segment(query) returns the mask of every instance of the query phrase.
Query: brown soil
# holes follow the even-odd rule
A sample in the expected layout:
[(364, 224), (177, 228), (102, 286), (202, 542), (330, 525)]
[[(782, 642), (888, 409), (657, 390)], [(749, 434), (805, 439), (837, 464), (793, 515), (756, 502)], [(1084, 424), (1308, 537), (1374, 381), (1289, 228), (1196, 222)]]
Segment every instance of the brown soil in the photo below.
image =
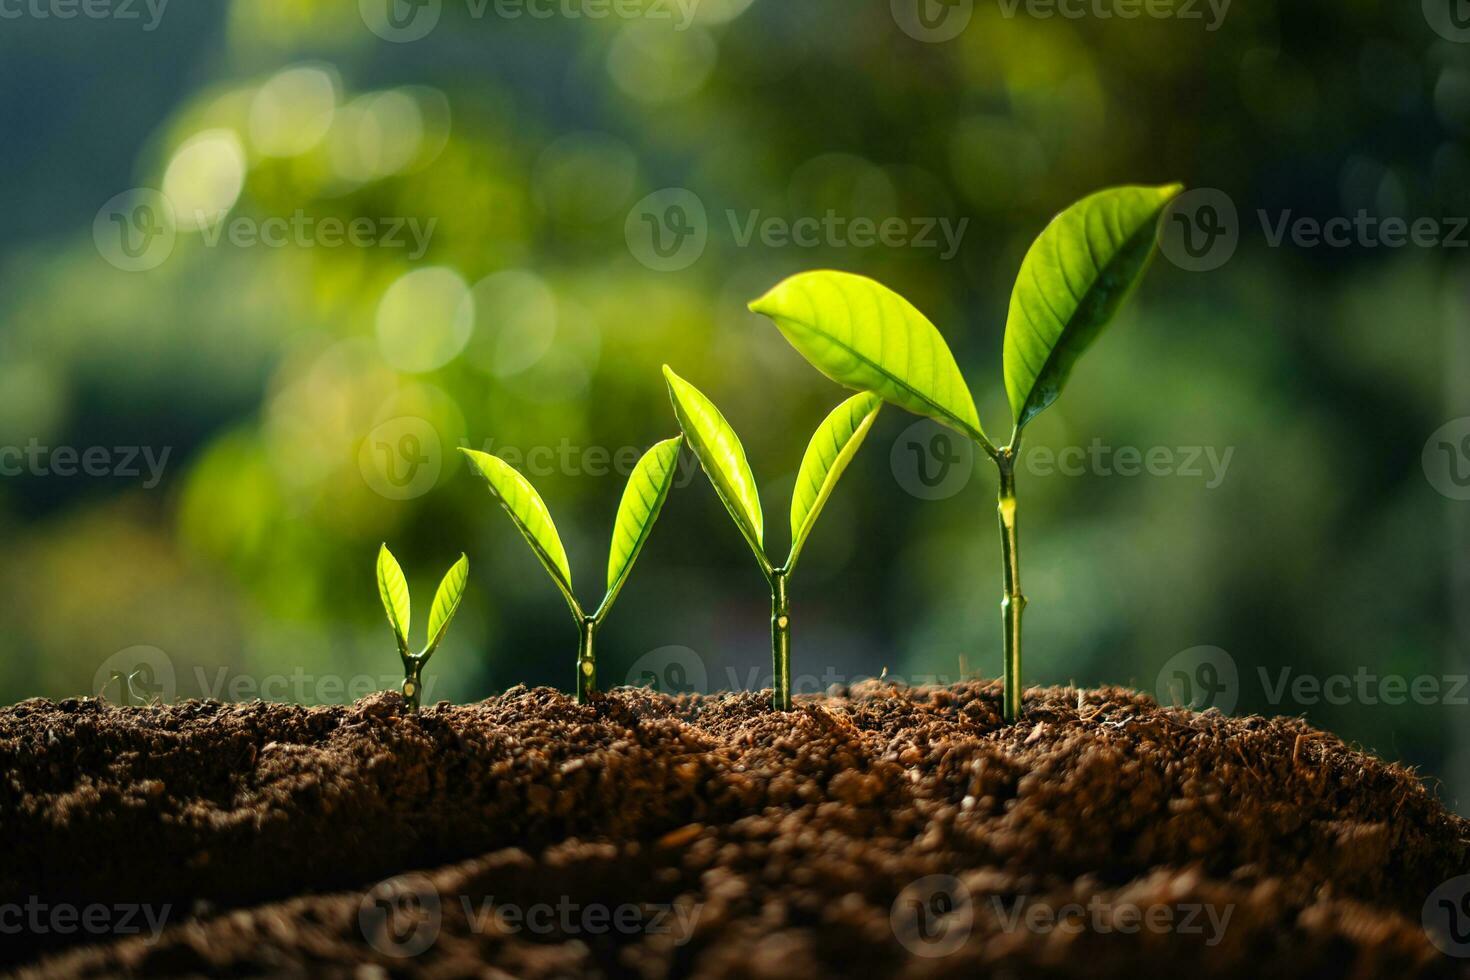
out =
[(904, 690), (872, 683), (775, 715), (758, 693), (671, 699), (625, 688), (588, 707), (550, 690), (517, 688), (476, 705), (435, 705), (412, 717), (396, 694), (378, 694), (346, 708), (197, 702), (121, 709), (94, 700), (28, 701), (0, 711), (0, 929), (5, 907), (142, 903), (169, 922), (156, 941), (120, 929), (5, 931), (0, 958), (34, 976), (139, 974), (517, 976), (1239, 976), (1470, 976), (1469, 961), (1440, 956), (1420, 925), (1421, 908), (1437, 885), (1470, 869), (1470, 824), (1448, 812), (1409, 771), (1380, 761), (1294, 719), (1233, 718), (1166, 708), (1124, 690), (1030, 690), (1021, 724), (1000, 722), (998, 684)]

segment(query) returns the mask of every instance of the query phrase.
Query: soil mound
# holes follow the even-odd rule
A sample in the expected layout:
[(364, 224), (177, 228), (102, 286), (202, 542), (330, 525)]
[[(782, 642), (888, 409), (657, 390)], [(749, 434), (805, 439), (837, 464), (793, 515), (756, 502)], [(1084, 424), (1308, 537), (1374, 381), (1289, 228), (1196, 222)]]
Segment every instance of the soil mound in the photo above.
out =
[(475, 705), (433, 705), (414, 717), (392, 692), (340, 707), (202, 702), (124, 709), (93, 700), (28, 701), (0, 711), (0, 820), (7, 859), (0, 863), (0, 958), (34, 976), (210, 973), (465, 976), (781, 976), (866, 975), (1134, 976), (1150, 967), (1177, 976), (1470, 976), (1469, 961), (1441, 955), (1420, 920), (1436, 888), (1470, 870), (1470, 823), (1449, 813), (1410, 771), (1368, 756), (1297, 719), (1236, 718), (1162, 707), (1121, 688), (1029, 690), (1022, 722), (1002, 723), (998, 683), (910, 689), (872, 682), (772, 714), (762, 693), (674, 697), (623, 688), (585, 707), (552, 690), (516, 688)]

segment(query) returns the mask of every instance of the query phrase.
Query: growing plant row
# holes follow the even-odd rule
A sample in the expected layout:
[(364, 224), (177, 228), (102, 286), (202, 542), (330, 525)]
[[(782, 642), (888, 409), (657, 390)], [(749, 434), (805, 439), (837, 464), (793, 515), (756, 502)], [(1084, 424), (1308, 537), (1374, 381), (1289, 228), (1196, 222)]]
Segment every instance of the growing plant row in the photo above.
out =
[[(1182, 189), (1178, 184), (1160, 187), (1124, 186), (1094, 193), (1059, 214), (1035, 240), (1022, 263), (1011, 298), (1003, 344), (1003, 378), (1014, 421), (1010, 441), (998, 448), (982, 430), (972, 395), (940, 331), (906, 299), (874, 280), (840, 271), (812, 271), (789, 277), (749, 307), (770, 318), (795, 349), (828, 378), (859, 392), (836, 407), (819, 426), (802, 458), (790, 507), (791, 547), (779, 564), (767, 549), (760, 496), (742, 442), (712, 400), (666, 365), (662, 369), (681, 434), (654, 445), (636, 464), (624, 491), (613, 528), (605, 595), (590, 613), (575, 598), (569, 561), (549, 511), (538, 492), (517, 470), (494, 455), (461, 449), (562, 593), (579, 628), (575, 696), (584, 703), (597, 694), (596, 637), (650, 535), (673, 483), (679, 453), (686, 442), (756, 559), (770, 586), (774, 709), (790, 710), (791, 640), (790, 577), (821, 512), (886, 402), (942, 423), (977, 443), (996, 465), (999, 479), (998, 513), (1003, 563), (1004, 716), (1013, 721), (1020, 715), (1022, 615), (1027, 601), (1021, 589), (1015, 465), (1024, 427), (1057, 399), (1076, 362), (1120, 309), (1149, 264), (1162, 214)], [(423, 667), (441, 642), (468, 586), (468, 561), (462, 555), (441, 582), (431, 608), (426, 646), (415, 654), (409, 645), (410, 597), (402, 570), (385, 544), (377, 557), (378, 588), (405, 667), (404, 696), (418, 709)]]

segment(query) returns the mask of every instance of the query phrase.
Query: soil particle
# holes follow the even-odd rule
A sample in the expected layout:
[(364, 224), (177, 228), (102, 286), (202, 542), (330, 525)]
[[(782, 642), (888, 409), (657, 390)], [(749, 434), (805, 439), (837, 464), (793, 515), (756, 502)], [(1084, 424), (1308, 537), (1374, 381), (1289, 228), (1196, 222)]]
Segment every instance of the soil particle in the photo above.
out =
[(167, 921), (156, 941), (143, 921), (91, 931), (28, 928), (0, 944), (0, 958), (37, 977), (167, 974), (390, 976), (1100, 976), (1281, 977), (1470, 976), (1433, 947), (1419, 920), (1431, 891), (1470, 869), (1470, 824), (1448, 812), (1411, 772), (1368, 756), (1296, 719), (1236, 718), (1165, 708), (1128, 690), (1033, 689), (1020, 724), (1002, 724), (997, 683), (914, 689), (876, 682), (801, 699), (791, 714), (770, 713), (768, 693), (670, 697), (624, 688), (585, 707), (552, 690), (517, 688), (478, 704), (429, 706), (415, 717), (392, 692), (341, 707), (193, 702), (121, 709), (94, 700), (28, 701), (0, 711), (0, 826), (8, 848), (0, 869), (0, 904), (53, 910), (61, 906), (143, 907)]

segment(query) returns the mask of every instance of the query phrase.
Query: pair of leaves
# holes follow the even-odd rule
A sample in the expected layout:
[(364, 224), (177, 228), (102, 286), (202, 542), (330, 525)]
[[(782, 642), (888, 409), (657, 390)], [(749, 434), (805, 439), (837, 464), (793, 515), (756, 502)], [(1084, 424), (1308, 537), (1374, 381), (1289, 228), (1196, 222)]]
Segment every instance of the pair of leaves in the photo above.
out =
[[(742, 443), (721, 412), (708, 397), (665, 365), (664, 371), (676, 417), (717, 494), (746, 539), (768, 577), (776, 570), (768, 556), (763, 542), (764, 525), (758, 489)], [(791, 553), (782, 568), (789, 574), (835, 486), (863, 442), (881, 408), (882, 398), (866, 391), (845, 401), (829, 414), (810, 441), (800, 467), (791, 505)]]
[[(675, 476), (682, 437), (675, 437), (656, 444), (637, 463), (624, 490), (614, 526), (607, 573), (607, 591), (593, 618), (600, 621), (606, 614), (625, 583), (667, 497)], [(582, 620), (585, 616), (573, 590), (572, 577), (565, 550), (547, 506), (534, 488), (518, 471), (496, 456), (473, 450), (462, 449), (472, 465), (484, 477), (494, 495), (563, 594), (576, 619)]]
[[(406, 579), (400, 565), (384, 543), (380, 549), (377, 562), (377, 579), (379, 594), (403, 657), (413, 657), (408, 641), (411, 616), (411, 603)], [(466, 589), (469, 571), (468, 559), (463, 554), (441, 580), (430, 611), (426, 645), (419, 656), (426, 659), (437, 649), (459, 607)]]
[[(1157, 220), (1182, 187), (1170, 185), (1163, 187), (1119, 187), (1092, 194), (1057, 216), (1036, 240), (1023, 261), (1011, 299), (1004, 344), (1004, 379), (1017, 431), (1057, 399), (1076, 362), (1114, 316), (1143, 273), (1152, 254)], [(874, 392), (896, 405), (946, 424), (995, 452), (979, 423), (972, 397), (947, 346), (935, 326), (907, 300), (873, 280), (841, 272), (819, 271), (794, 275), (751, 304), (751, 310), (770, 317), (794, 347), (826, 376), (848, 387)]]

